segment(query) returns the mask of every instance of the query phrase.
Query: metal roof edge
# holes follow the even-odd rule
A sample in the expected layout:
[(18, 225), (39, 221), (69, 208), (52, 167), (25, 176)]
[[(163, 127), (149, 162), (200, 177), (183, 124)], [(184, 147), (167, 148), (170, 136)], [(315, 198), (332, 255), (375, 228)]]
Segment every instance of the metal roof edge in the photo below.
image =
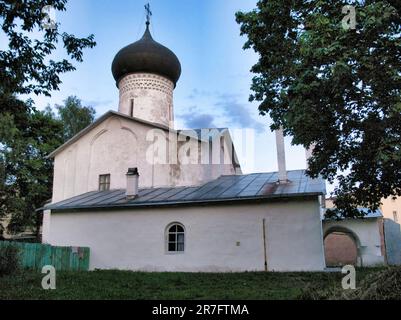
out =
[(308, 198), (323, 195), (323, 192), (312, 192), (308, 193), (284, 194), (266, 196), (252, 197), (229, 198), (219, 199), (192, 200), (184, 201), (168, 201), (152, 202), (148, 203), (144, 202), (140, 203), (129, 203), (95, 206), (97, 205), (80, 206), (72, 207), (56, 208), (52, 209), (51, 206), (45, 207), (45, 210), (51, 210), (52, 213), (87, 211), (102, 211), (110, 209), (113, 210), (125, 210), (139, 208), (169, 207), (184, 206), (202, 206), (220, 204), (228, 204), (242, 202), (246, 203), (253, 202), (266, 202), (283, 199)]

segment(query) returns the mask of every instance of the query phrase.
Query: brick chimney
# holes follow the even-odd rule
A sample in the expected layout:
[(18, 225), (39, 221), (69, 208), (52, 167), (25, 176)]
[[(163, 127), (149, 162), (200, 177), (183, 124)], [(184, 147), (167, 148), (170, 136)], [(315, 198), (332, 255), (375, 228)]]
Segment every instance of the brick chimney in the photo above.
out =
[(138, 194), (138, 187), (139, 177), (138, 168), (129, 168), (127, 173), (126, 175), (127, 179), (126, 196), (127, 199), (130, 200), (137, 198)]

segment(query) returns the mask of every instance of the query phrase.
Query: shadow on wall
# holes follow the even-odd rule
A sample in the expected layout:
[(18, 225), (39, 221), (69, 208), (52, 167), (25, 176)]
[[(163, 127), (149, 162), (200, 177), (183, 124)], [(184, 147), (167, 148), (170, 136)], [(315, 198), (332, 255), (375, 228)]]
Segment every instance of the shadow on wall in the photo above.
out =
[(401, 228), (399, 224), (390, 219), (384, 219), (384, 229), (386, 248), (387, 263), (390, 265), (401, 265)]

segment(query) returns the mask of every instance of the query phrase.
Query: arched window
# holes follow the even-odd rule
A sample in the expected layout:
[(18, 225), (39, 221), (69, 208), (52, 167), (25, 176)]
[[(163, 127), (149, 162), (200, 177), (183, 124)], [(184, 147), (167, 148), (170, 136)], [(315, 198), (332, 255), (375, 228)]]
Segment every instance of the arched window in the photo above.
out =
[(167, 228), (167, 251), (172, 253), (177, 252), (184, 252), (185, 242), (185, 233), (183, 225), (182, 225), (178, 223), (170, 224)]

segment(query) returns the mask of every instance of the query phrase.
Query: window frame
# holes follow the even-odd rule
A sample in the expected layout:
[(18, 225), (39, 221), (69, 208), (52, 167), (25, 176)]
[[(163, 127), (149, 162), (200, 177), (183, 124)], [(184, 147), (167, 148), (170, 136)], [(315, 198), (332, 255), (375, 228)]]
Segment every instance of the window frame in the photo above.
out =
[[(169, 255), (184, 254), (186, 250), (186, 229), (184, 225), (182, 223), (178, 222), (173, 222), (169, 224), (168, 224), (166, 228), (165, 229), (165, 253)], [(181, 251), (176, 250), (174, 251), (170, 251), (169, 248), (170, 243), (175, 243), (175, 248), (178, 249), (178, 244), (182, 242), (178, 241), (178, 237), (179, 233), (183, 235), (183, 241), (182, 241), (183, 246), (183, 250)], [(184, 230), (181, 232), (176, 231), (174, 232), (170, 232), (170, 229), (174, 226), (178, 226), (182, 228)], [(175, 241), (170, 241), (170, 234), (174, 234), (175, 236)]]
[[(111, 174), (101, 174), (100, 176), (99, 174), (98, 185), (98, 190), (101, 191), (108, 191), (110, 190), (111, 180)], [(106, 182), (102, 182), (102, 177), (104, 177), (106, 178)], [(104, 190), (102, 187), (103, 185), (107, 186)]]

